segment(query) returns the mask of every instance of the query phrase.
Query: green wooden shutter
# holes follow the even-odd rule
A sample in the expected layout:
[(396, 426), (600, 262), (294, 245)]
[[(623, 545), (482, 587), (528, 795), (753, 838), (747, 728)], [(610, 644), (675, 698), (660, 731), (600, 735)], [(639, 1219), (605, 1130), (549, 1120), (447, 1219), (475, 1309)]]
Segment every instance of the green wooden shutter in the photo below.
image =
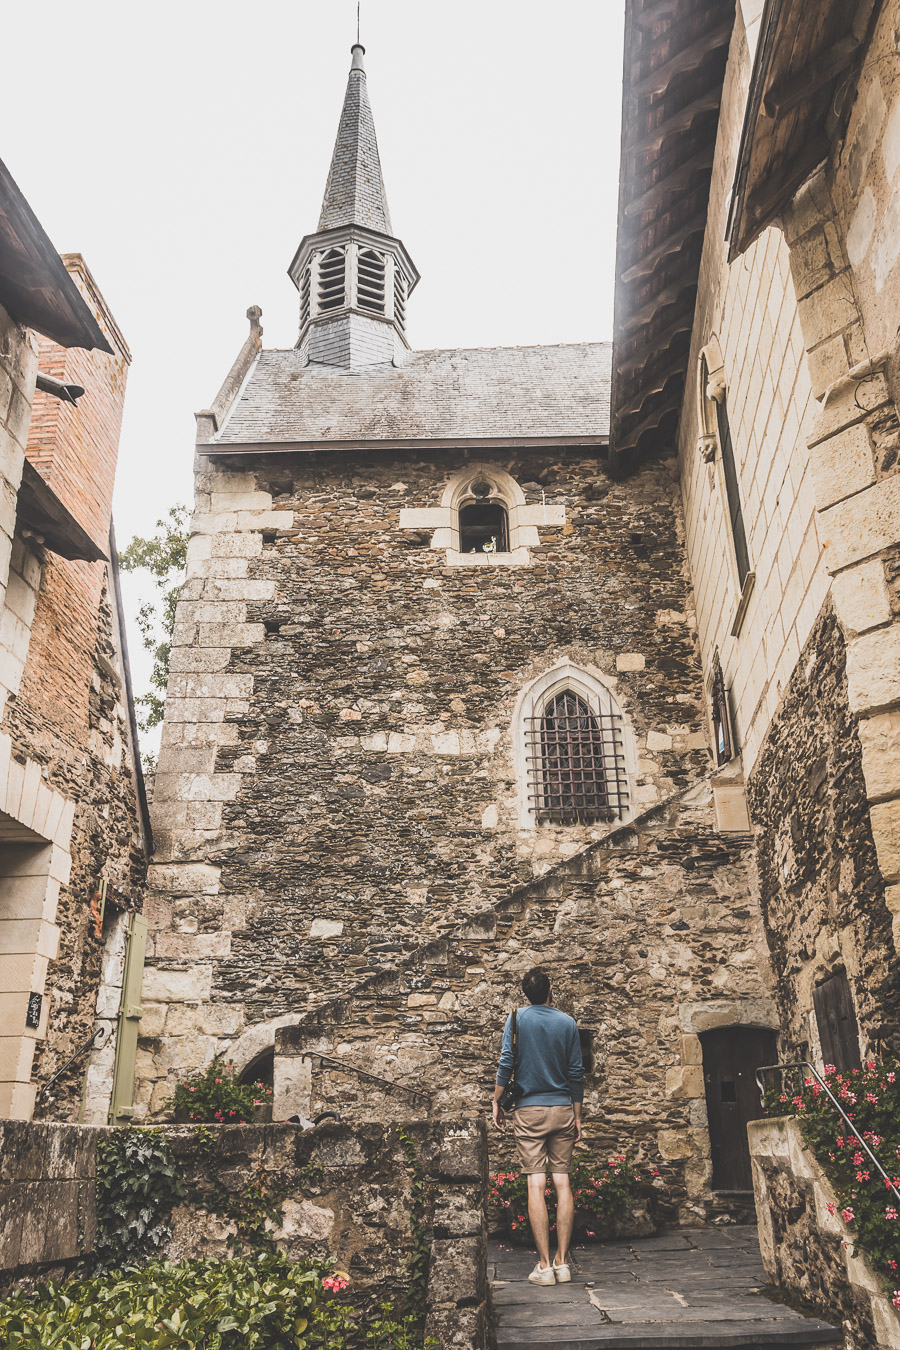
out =
[(113, 1086), (109, 1120), (111, 1124), (125, 1124), (133, 1115), (133, 1089), (139, 1021), (142, 1011), (140, 1001), (146, 945), (147, 921), (141, 914), (132, 914), (129, 919), (122, 996), (118, 1019), (117, 1039)]

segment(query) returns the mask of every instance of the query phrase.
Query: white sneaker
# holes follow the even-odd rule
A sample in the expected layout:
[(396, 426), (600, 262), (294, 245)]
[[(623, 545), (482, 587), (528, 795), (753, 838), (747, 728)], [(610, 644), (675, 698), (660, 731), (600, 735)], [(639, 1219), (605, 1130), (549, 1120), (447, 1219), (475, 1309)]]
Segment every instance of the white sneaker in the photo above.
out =
[(571, 1282), (571, 1273), (569, 1265), (565, 1263), (557, 1263), (555, 1260), (552, 1267), (555, 1275), (556, 1282), (561, 1283), (566, 1283)]
[(547, 1286), (556, 1284), (556, 1276), (554, 1267), (551, 1265), (543, 1269), (538, 1262), (533, 1270), (528, 1276), (528, 1281), (534, 1284)]

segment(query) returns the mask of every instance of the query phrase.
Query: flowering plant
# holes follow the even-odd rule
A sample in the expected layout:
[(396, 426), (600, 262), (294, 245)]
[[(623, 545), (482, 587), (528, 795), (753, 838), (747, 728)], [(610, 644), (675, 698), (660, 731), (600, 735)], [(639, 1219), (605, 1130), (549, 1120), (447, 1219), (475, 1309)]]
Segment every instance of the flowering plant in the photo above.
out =
[(272, 1089), (259, 1081), (251, 1085), (239, 1083), (234, 1074), (233, 1065), (224, 1064), (221, 1057), (216, 1057), (203, 1071), (192, 1076), (177, 1086), (167, 1105), (190, 1122), (217, 1123), (250, 1123), (259, 1109), (271, 1103)]
[[(609, 1236), (616, 1222), (624, 1216), (629, 1206), (660, 1174), (655, 1167), (645, 1169), (643, 1175), (631, 1164), (625, 1154), (617, 1154), (603, 1160), (584, 1154), (576, 1154), (569, 1172), (575, 1206), (574, 1234), (580, 1240), (599, 1241)], [(501, 1171), (491, 1178), (490, 1196), (496, 1217), (513, 1242), (530, 1244), (532, 1240), (527, 1213), (527, 1175), (518, 1171)], [(556, 1227), (556, 1192), (549, 1186), (545, 1190), (552, 1232)]]
[[(809, 1075), (797, 1090), (774, 1089), (765, 1094), (769, 1113), (793, 1115), (798, 1119), (803, 1136), (831, 1182), (838, 1202), (828, 1205), (830, 1213), (837, 1213), (869, 1261), (888, 1280), (895, 1305), (900, 1310), (900, 1291), (893, 1291), (900, 1275), (900, 1202), (834, 1108), (820, 1084)], [(863, 1068), (843, 1075), (832, 1065), (826, 1065), (822, 1077), (892, 1182), (900, 1190), (900, 1069), (895, 1063), (868, 1060)]]

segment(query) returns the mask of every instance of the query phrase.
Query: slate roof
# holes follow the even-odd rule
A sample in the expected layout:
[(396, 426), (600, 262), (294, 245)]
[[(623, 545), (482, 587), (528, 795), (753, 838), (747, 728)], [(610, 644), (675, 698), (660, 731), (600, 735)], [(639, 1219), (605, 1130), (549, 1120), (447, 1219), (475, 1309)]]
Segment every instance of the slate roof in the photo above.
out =
[(393, 234), (385, 192), (373, 118), (362, 59), (363, 47), (353, 47), (353, 64), (350, 72), (318, 227), (319, 231), (355, 224), (387, 235)]
[(599, 443), (608, 437), (611, 343), (531, 347), (436, 350), (410, 353), (401, 368), (388, 364), (353, 369), (308, 364), (296, 349), (261, 351), (217, 434), (204, 444), (235, 452), (245, 447), (316, 446), (371, 444), (528, 442)]

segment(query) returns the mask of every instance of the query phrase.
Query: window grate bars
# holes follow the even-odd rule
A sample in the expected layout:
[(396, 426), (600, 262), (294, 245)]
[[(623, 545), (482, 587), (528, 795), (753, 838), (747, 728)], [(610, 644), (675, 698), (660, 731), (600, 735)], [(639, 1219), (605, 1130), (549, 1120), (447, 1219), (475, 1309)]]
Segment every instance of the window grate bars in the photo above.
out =
[(623, 816), (629, 808), (629, 788), (622, 735), (622, 717), (618, 713), (591, 710), (586, 702), (569, 690), (550, 700), (542, 713), (526, 717), (526, 735), (529, 808), (538, 820), (571, 823), (614, 820)]

